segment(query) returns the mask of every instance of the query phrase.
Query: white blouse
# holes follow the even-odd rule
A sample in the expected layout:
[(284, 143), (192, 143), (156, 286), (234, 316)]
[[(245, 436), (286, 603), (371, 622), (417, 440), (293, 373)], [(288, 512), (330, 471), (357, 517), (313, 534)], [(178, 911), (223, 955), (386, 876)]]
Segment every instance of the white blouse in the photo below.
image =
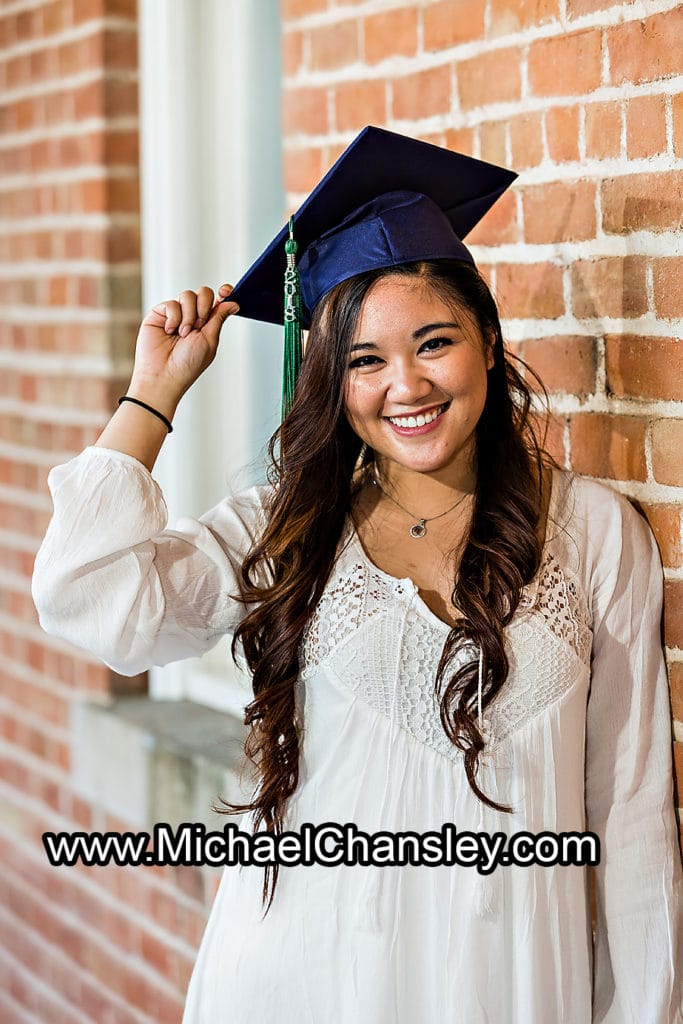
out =
[[(588, 871), (580, 866), (499, 866), (487, 876), (470, 866), (282, 866), (272, 908), (263, 919), (261, 866), (225, 867), (189, 987), (183, 1024), (358, 1022), (362, 1024), (556, 1024), (683, 1024), (683, 882), (672, 796), (671, 731), (667, 680), (660, 638), (663, 570), (647, 524), (622, 496), (595, 482), (555, 470), (542, 564), (505, 633), (510, 675), (483, 717), (488, 739), (478, 778), (485, 793), (514, 808), (510, 815), (478, 802), (466, 779), (462, 756), (443, 732), (432, 683), (449, 628), (426, 606), (412, 580), (390, 577), (369, 560), (349, 519), (325, 592), (302, 637), (296, 697), (300, 744), (300, 783), (288, 806), (285, 828), (296, 831), (305, 823), (352, 822), (365, 832), (439, 831), (445, 822), (473, 832), (596, 832), (602, 856), (595, 872), (597, 923), (592, 937)], [(245, 607), (235, 600), (240, 563), (265, 523), (263, 486), (225, 499), (199, 519), (183, 518), (169, 531), (163, 494), (147, 469), (131, 456), (94, 446), (48, 474), (55, 512), (36, 559), (32, 589), (42, 628), (91, 652), (120, 674), (128, 675), (207, 651), (236, 627)], [(251, 817), (245, 816), (226, 819), (248, 830)]]

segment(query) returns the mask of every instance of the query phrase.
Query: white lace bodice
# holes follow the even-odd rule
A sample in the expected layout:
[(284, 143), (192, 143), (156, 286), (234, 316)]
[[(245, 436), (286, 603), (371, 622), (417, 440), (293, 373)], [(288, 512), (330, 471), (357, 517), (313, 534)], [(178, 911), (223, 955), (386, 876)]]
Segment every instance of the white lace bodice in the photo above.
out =
[[(305, 681), (325, 666), (361, 700), (397, 723), (418, 740), (453, 761), (462, 757), (461, 751), (450, 741), (442, 725), (435, 687), (438, 665), (450, 628), (427, 607), (412, 580), (392, 577), (375, 566), (368, 558), (351, 523), (342, 539), (342, 551), (319, 603), (304, 632), (300, 649), (301, 678)], [(587, 602), (575, 579), (569, 579), (553, 549), (564, 537), (549, 529), (538, 575), (523, 591), (518, 609), (506, 631), (506, 651), (511, 669), (503, 686), (484, 714), (488, 753), (559, 698), (589, 669), (592, 636)], [(465, 643), (453, 654), (446, 680), (467, 660), (477, 660), (478, 652), (472, 643)]]

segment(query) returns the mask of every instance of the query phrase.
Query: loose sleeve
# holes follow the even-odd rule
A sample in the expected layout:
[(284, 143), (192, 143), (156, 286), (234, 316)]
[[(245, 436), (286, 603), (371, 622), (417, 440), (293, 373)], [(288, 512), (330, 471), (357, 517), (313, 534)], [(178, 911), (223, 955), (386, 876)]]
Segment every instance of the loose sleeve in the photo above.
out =
[(181, 517), (174, 530), (167, 529), (168, 512), (160, 487), (146, 467), (130, 455), (93, 445), (67, 463), (51, 469), (47, 479), (55, 510), (33, 565), (32, 595), (43, 630), (88, 651), (121, 675), (132, 676), (155, 666), (202, 654), (211, 649), (222, 635), (231, 634), (249, 609), (238, 599), (240, 564), (265, 524), (264, 499), (269, 488), (255, 487), (224, 500), (198, 519)]
[(645, 520), (621, 497), (613, 496), (605, 536), (595, 538), (601, 549), (595, 564), (592, 595), (594, 637), (591, 684), (587, 709), (586, 800), (588, 827), (600, 836), (601, 860), (596, 872), (596, 930), (594, 946), (593, 1024), (683, 1024), (683, 880), (673, 802), (670, 711), (666, 671), (661, 643), (662, 569), (654, 538)]

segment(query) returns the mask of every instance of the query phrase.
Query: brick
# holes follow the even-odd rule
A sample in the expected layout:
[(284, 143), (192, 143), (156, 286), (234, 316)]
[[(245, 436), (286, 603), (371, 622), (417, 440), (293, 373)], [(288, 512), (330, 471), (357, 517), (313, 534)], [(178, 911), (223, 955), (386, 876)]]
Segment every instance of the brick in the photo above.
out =
[(533, 111), (510, 118), (509, 125), (511, 148), (511, 163), (518, 171), (541, 164), (543, 158), (543, 145), (542, 128), (543, 114), (539, 111)]
[(31, 69), (30, 58), (27, 56), (19, 56), (8, 59), (5, 71), (5, 79), (8, 88), (14, 90), (25, 86), (30, 82), (31, 74)]
[(606, 233), (623, 234), (640, 230), (679, 230), (683, 224), (683, 205), (680, 200), (683, 189), (683, 171), (669, 171), (660, 173), (647, 173), (627, 175), (603, 180), (601, 184), (601, 202), (603, 218), (603, 227)]
[(51, 48), (35, 51), (29, 55), (31, 81), (35, 82), (48, 80), (54, 76), (54, 55)]
[(416, 138), (431, 145), (442, 146), (444, 145), (445, 137), (445, 132), (435, 131), (437, 132), (421, 132), (416, 135)]
[(281, 9), (283, 22), (304, 17), (310, 14), (317, 13), (325, 10), (328, 6), (328, 0), (281, 0)]
[(579, 108), (575, 106), (549, 108), (545, 113), (545, 122), (548, 153), (551, 160), (560, 163), (578, 160), (580, 156), (579, 149)]
[(503, 49), (461, 61), (457, 65), (457, 79), (460, 102), (463, 109), (471, 109), (492, 103), (517, 101), (521, 95), (521, 51), (517, 48)]
[(559, 336), (540, 339), (530, 339), (524, 342), (522, 357), (538, 375), (549, 393), (559, 393), (570, 394), (582, 397), (595, 392), (596, 365), (595, 342), (593, 338), (581, 336)]
[(137, 0), (72, 0), (72, 21), (75, 26), (81, 22), (97, 18), (111, 17), (137, 19)]
[(614, 6), (614, 0), (566, 0), (566, 5), (567, 14), (570, 19), (577, 18), (590, 13), (601, 10), (605, 10)]
[(580, 474), (609, 479), (646, 481), (647, 471), (645, 458), (646, 420), (638, 417), (618, 416), (599, 413), (579, 413), (570, 418), (571, 469)]
[(363, 23), (364, 55), (366, 64), (374, 64), (393, 56), (412, 56), (417, 52), (418, 36), (418, 15), (417, 8), (407, 8), (382, 12), (368, 16)]
[(89, 241), (98, 243), (98, 248), (102, 251), (101, 246), (106, 246), (106, 258), (113, 263), (120, 262), (136, 262), (140, 260), (141, 249), (140, 226), (136, 225), (114, 226), (106, 233), (91, 233)]
[(328, 130), (327, 99), (327, 88), (302, 88), (286, 90), (284, 94), (283, 109), (283, 126), (285, 135), (289, 136), (297, 134), (325, 134)]
[(564, 437), (567, 418), (556, 414), (547, 414), (532, 412), (530, 416), (530, 421), (540, 445), (562, 466), (566, 465), (564, 446)]
[(644, 257), (629, 256), (625, 257), (607, 257), (590, 260), (578, 260), (571, 265), (572, 310), (578, 318), (606, 317), (627, 318), (638, 317), (647, 312), (648, 304), (646, 282), (646, 263)]
[(285, 149), (284, 154), (284, 180), (286, 189), (293, 192), (308, 193), (313, 189), (323, 175), (322, 149), (307, 149), (295, 150)]
[(303, 33), (299, 31), (292, 31), (283, 33), (282, 42), (282, 50), (283, 72), (285, 76), (294, 76), (303, 64)]
[(655, 311), (658, 317), (668, 319), (683, 317), (683, 293), (681, 287), (682, 264), (680, 257), (665, 257), (652, 261), (653, 275), (653, 286)]
[(53, 0), (53, 2), (46, 4), (43, 11), (43, 35), (47, 36), (61, 32), (70, 26), (71, 7), (58, 0)]
[(480, 245), (497, 245), (519, 241), (521, 236), (517, 216), (517, 207), (515, 193), (509, 189), (502, 196), (467, 236), (467, 244)]
[(637, 83), (664, 79), (681, 73), (680, 55), (683, 50), (683, 6), (679, 6), (646, 19), (627, 22), (607, 29), (606, 36), (610, 67), (610, 80), (612, 84)]
[(424, 27), (424, 50), (439, 50), (481, 38), (484, 34), (484, 23), (485, 5), (479, 0), (440, 0), (442, 1), (425, 6), (423, 11)]
[(98, 64), (109, 70), (138, 72), (138, 41), (137, 32), (133, 30), (107, 28), (100, 38), (96, 37), (95, 46), (102, 44), (104, 54), (96, 56)]
[(599, 87), (601, 79), (601, 33), (597, 28), (581, 32), (538, 40), (531, 44), (528, 63), (529, 83), (532, 94), (540, 96), (567, 95), (572, 96), (586, 94)]
[(441, 66), (395, 79), (393, 86), (393, 117), (397, 119), (414, 120), (438, 113), (445, 113), (451, 108), (451, 74), (449, 66)]
[(104, 107), (105, 90), (103, 80), (89, 82), (75, 88), (73, 92), (74, 112), (74, 117), (76, 121), (102, 115)]
[(612, 157), (618, 157), (621, 153), (622, 117), (622, 108), (619, 102), (599, 102), (586, 105), (585, 110), (585, 129), (586, 157), (591, 158), (604, 159)]
[(563, 276), (561, 267), (550, 263), (537, 264), (498, 264), (496, 272), (496, 297), (504, 318), (554, 318), (562, 315), (565, 310), (563, 291)]
[(654, 478), (657, 482), (681, 487), (683, 481), (683, 419), (661, 419), (654, 422), (652, 426), (652, 469)]
[(359, 58), (359, 37), (358, 22), (354, 19), (348, 19), (341, 22), (310, 30), (311, 62), (311, 67), (316, 70), (324, 70), (348, 66), (356, 63)]
[[(674, 799), (677, 806), (681, 806), (683, 793), (683, 742), (678, 741), (674, 741), (672, 749), (674, 785)], [(679, 829), (681, 847), (683, 850), (683, 823)]]
[(453, 151), (471, 155), (474, 147), (474, 133), (472, 128), (466, 127), (448, 129), (445, 134), (444, 143), (445, 147)]
[(659, 400), (683, 400), (683, 342), (675, 338), (625, 336), (607, 336), (605, 344), (607, 383), (609, 392), (619, 397), (649, 398)]
[(163, 976), (167, 976), (170, 972), (170, 959), (168, 946), (164, 943), (148, 932), (143, 932), (141, 946), (142, 959)]
[(504, 165), (508, 164), (507, 151), (507, 121), (498, 121), (494, 122), (484, 122), (479, 126), (480, 149), (481, 159), (494, 163)]
[(110, 77), (104, 80), (104, 117), (121, 117), (128, 115), (137, 118), (138, 114), (138, 90), (136, 80), (130, 81), (124, 78)]
[(590, 181), (566, 181), (526, 187), (523, 192), (523, 201), (525, 240), (530, 243), (543, 243), (589, 239), (595, 237), (597, 226), (595, 204), (596, 184)]
[[(683, 580), (666, 580), (664, 584), (664, 629), (665, 643), (667, 647), (683, 648)], [(683, 757), (680, 758), (678, 778), (679, 784), (683, 783)], [(679, 743), (678, 747), (683, 755), (683, 743)]]
[(683, 509), (680, 505), (668, 504), (650, 504), (642, 507), (655, 536), (661, 554), (663, 565), (668, 568), (680, 568), (683, 564)]
[(42, 20), (40, 11), (23, 10), (18, 13), (16, 19), (16, 38), (18, 42), (28, 41), (42, 34)]
[(671, 692), (671, 698), (673, 717), (680, 722), (683, 722), (683, 662), (672, 662), (669, 666), (669, 680)]
[(683, 93), (679, 93), (672, 97), (673, 142), (674, 153), (678, 156), (683, 156)]
[(632, 97), (627, 103), (626, 110), (627, 154), (629, 159), (645, 158), (666, 152), (667, 144), (666, 117), (665, 97), (655, 95)]
[(359, 130), (367, 124), (383, 124), (386, 120), (386, 88), (384, 80), (370, 80), (363, 82), (344, 82), (335, 87), (336, 126), (339, 131)]
[(559, 5), (558, 0), (491, 0), (490, 36), (500, 36), (517, 32), (538, 24), (545, 24), (556, 20), (559, 15)]
[(347, 147), (346, 144), (332, 144), (328, 143), (323, 149), (322, 153), (323, 165), (326, 167), (331, 167), (343, 153)]
[(57, 72), (60, 78), (70, 77), (80, 72), (102, 66), (102, 53), (98, 51), (96, 37), (88, 36), (81, 39), (73, 40), (59, 45), (56, 50)]
[(139, 182), (137, 176), (133, 178), (124, 178), (111, 177), (106, 183), (107, 213), (139, 213)]

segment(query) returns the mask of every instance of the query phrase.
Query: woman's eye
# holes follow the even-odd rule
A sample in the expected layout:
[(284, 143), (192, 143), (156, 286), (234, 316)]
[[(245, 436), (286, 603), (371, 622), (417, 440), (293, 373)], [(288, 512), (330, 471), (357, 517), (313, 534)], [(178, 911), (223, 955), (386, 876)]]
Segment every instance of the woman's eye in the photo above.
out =
[(359, 368), (365, 366), (373, 364), (367, 362), (368, 360), (373, 361), (371, 360), (378, 361), (376, 357), (368, 355), (366, 356), (360, 357), (352, 361), (349, 365), (349, 369)]
[(443, 346), (452, 344), (452, 339), (443, 337), (441, 338), (433, 338), (428, 340), (421, 346), (421, 350), (434, 351)]

